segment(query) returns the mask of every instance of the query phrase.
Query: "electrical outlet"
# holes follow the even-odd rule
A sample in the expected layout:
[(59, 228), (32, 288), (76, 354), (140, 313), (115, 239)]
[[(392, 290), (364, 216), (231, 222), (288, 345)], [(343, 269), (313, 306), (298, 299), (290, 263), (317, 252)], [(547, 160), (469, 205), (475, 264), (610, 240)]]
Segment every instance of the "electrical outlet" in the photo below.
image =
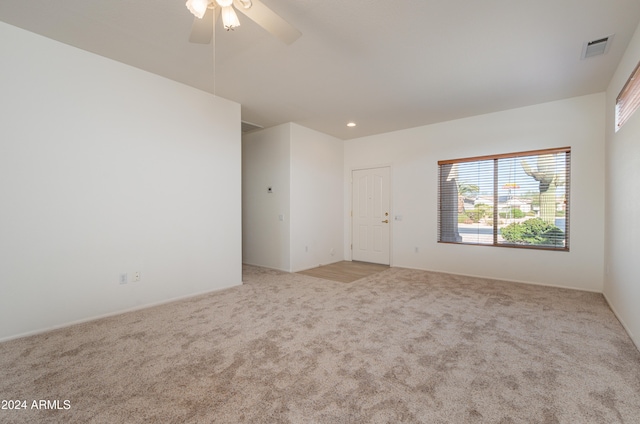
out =
[(127, 284), (128, 282), (128, 275), (125, 273), (121, 273), (119, 276), (119, 284)]
[(139, 271), (135, 271), (133, 275), (133, 281), (136, 282), (140, 281), (141, 279), (141, 273)]

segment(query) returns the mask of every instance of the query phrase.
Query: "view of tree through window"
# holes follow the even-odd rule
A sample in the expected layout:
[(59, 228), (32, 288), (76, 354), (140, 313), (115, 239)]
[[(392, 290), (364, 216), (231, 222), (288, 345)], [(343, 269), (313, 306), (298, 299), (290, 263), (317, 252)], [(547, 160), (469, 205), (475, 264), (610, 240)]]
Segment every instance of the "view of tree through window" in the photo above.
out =
[(439, 242), (565, 250), (569, 250), (569, 196), (570, 174), (570, 148), (553, 149), (462, 159), (439, 161)]

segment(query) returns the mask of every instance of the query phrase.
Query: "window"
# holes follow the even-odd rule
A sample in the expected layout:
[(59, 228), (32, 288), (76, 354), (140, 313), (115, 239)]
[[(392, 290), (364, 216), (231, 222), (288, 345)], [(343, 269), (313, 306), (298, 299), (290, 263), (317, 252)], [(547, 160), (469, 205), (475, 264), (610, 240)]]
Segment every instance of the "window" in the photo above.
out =
[(569, 251), (570, 148), (561, 148), (461, 159), (439, 161), (438, 242), (558, 250)]
[(627, 121), (640, 105), (640, 63), (639, 63), (625, 84), (616, 100), (616, 121), (615, 130), (618, 131), (626, 121)]

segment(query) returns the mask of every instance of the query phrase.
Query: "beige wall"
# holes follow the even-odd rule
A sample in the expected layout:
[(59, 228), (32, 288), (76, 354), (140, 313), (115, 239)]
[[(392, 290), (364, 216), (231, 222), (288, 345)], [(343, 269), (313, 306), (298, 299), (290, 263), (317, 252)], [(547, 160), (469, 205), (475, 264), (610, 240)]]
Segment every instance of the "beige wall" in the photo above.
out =
[(343, 187), (342, 173), (343, 165), (343, 141), (331, 136), (292, 123), (291, 190), (291, 255), (292, 271), (299, 271), (342, 260), (344, 256), (343, 247), (342, 219), (343, 203), (342, 191)]
[[(22, 30), (0, 22), (0, 51), (2, 55), (2, 77), (0, 81), (0, 205), (0, 340), (235, 285), (241, 284), (241, 176), (240, 105), (174, 82)], [(129, 284), (118, 284), (121, 273), (129, 273)], [(141, 272), (141, 281), (131, 281), (135, 271)]]
[(636, 345), (640, 347), (640, 276), (639, 272), (640, 248), (640, 154), (640, 113), (636, 112), (618, 132), (614, 132), (615, 99), (637, 64), (640, 60), (640, 30), (637, 30), (613, 78), (607, 91), (606, 114), (607, 118), (606, 141), (606, 188), (607, 192), (606, 203), (606, 244), (604, 293), (612, 308), (631, 336)]
[[(247, 134), (242, 137), (242, 179), (243, 219), (242, 224), (243, 232), (243, 263), (287, 271), (291, 269), (290, 252), (290, 195), (291, 128), (290, 124), (285, 124)], [(268, 192), (270, 186), (272, 191)]]
[[(351, 189), (349, 179), (352, 169), (389, 163), (392, 168), (392, 265), (397, 266), (478, 276), (602, 292), (603, 284), (604, 227), (604, 112), (605, 95), (601, 93), (528, 107), (345, 141), (345, 206), (350, 204)], [(571, 225), (571, 252), (560, 252), (443, 244), (437, 243), (437, 161), (441, 160), (566, 146), (572, 147)], [(348, 247), (351, 242), (349, 206), (344, 211), (346, 258), (350, 259)], [(403, 220), (394, 220), (399, 214)]]
[[(246, 134), (243, 138), (243, 259), (245, 263), (294, 272), (342, 260), (343, 256), (342, 211), (342, 168), (343, 144), (341, 140), (296, 124), (290, 123)], [(266, 191), (270, 185), (273, 189), (272, 194)]]

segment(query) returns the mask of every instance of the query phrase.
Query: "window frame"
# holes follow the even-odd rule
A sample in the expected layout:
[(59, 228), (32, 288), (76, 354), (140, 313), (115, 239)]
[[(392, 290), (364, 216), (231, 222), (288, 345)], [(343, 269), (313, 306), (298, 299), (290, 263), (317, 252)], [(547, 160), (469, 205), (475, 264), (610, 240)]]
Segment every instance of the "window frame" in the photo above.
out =
[[(571, 180), (571, 147), (561, 147), (509, 153), (479, 156), (438, 161), (438, 208), (437, 231), (438, 243), (496, 247), (570, 252), (570, 202)], [(516, 159), (522, 157), (552, 154), (565, 153), (565, 214), (564, 247), (553, 247), (548, 245), (520, 244), (499, 242), (498, 237), (500, 230), (499, 223), (498, 200), (498, 164), (500, 159)], [(443, 192), (451, 189), (443, 189), (443, 165), (451, 165), (494, 160), (492, 181), (493, 189), (493, 218), (492, 227), (493, 243), (476, 243), (459, 241), (443, 240), (443, 208), (447, 213), (447, 208), (443, 201)], [(455, 214), (455, 233), (457, 233), (457, 214)]]

